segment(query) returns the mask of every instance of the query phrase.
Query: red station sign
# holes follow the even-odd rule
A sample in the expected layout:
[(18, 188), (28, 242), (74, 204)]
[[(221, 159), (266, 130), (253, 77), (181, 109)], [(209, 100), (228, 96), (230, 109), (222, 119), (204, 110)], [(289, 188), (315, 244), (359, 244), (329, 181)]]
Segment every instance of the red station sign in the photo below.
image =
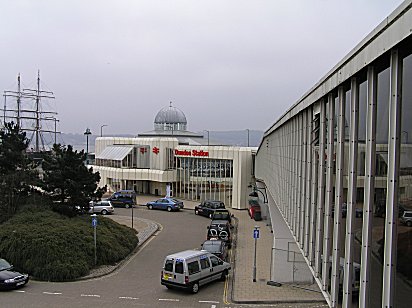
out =
[(208, 151), (198, 150), (179, 150), (175, 149), (175, 155), (178, 156), (185, 156), (202, 157), (207, 157), (209, 156), (209, 152)]

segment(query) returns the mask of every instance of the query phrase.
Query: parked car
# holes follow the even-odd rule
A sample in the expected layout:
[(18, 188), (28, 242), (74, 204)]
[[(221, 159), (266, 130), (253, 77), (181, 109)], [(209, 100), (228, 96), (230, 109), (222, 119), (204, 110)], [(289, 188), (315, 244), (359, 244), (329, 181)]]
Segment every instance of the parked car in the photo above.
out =
[(146, 205), (149, 209), (158, 209), (167, 210), (168, 212), (175, 211), (179, 211), (179, 210), (184, 208), (184, 206), (183, 202), (172, 198), (162, 198), (155, 201), (148, 202)]
[(256, 221), (258, 221), (262, 220), (261, 212), (261, 208), (259, 204), (253, 203), (249, 203), (248, 213), (250, 217)]
[(137, 203), (135, 201), (136, 197), (136, 193), (132, 190), (121, 190), (112, 194), (107, 200), (111, 202), (114, 207), (121, 207), (128, 208), (133, 206)]
[(216, 209), (212, 215), (211, 219), (214, 220), (224, 220), (229, 222), (231, 228), (233, 228), (232, 219), (233, 215), (226, 209)]
[[(384, 218), (386, 214), (386, 203), (382, 201), (375, 205), (374, 217), (375, 216)], [(398, 204), (398, 217), (402, 217), (402, 216), (406, 209), (400, 204)]]
[(214, 240), (207, 240), (201, 245), (201, 249), (209, 252), (215, 255), (221, 259), (225, 261), (227, 261), (228, 257), (228, 252), (226, 244), (224, 241), (220, 240), (212, 239)]
[(213, 214), (216, 209), (223, 209), (225, 208), (225, 204), (221, 201), (211, 200), (205, 200), (200, 204), (196, 206), (195, 207), (195, 214), (205, 216), (211, 218)]
[(103, 215), (111, 214), (114, 212), (114, 208), (110, 201), (106, 200), (102, 201), (95, 202), (91, 201), (90, 203), (90, 206), (89, 213), (99, 213)]
[(412, 211), (406, 210), (405, 210), (400, 218), (400, 222), (405, 225), (409, 227), (411, 227), (412, 225)]
[(165, 258), (161, 273), (161, 284), (169, 288), (184, 289), (196, 294), (199, 290), (199, 287), (216, 280), (225, 280), (231, 268), (231, 265), (212, 254), (206, 251), (192, 250), (188, 250), (169, 255)]
[(5, 290), (18, 288), (23, 286), (26, 285), (29, 280), (29, 275), (27, 274), (22, 274), (13, 270), (13, 265), (12, 265), (4, 259), (0, 259), (0, 289)]
[[(347, 216), (347, 204), (345, 203), (343, 203), (341, 209), (342, 218), (346, 218)], [(356, 218), (360, 218), (363, 217), (363, 209), (355, 207), (355, 216)], [(334, 204), (331, 208), (331, 213), (333, 218), (334, 216), (334, 208), (335, 210)]]
[(207, 236), (207, 240), (218, 239), (224, 241), (228, 248), (231, 248), (231, 242), (232, 240), (230, 228), (230, 223), (226, 220), (212, 220), (210, 225), (206, 228), (208, 229)]

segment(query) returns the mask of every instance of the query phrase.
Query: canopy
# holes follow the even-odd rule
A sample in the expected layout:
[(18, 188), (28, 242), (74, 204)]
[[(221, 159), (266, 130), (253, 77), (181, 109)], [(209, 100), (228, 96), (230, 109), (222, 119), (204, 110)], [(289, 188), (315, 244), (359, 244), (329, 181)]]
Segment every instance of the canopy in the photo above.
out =
[(107, 147), (98, 155), (94, 158), (99, 159), (116, 160), (121, 161), (133, 150), (134, 146), (121, 146), (117, 145), (115, 146), (109, 146)]

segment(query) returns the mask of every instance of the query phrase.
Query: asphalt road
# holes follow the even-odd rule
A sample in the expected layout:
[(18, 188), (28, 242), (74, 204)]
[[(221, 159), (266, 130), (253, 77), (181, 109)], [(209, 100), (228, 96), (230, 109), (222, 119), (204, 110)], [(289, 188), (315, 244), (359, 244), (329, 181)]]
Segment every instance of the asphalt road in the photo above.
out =
[[(134, 208), (134, 216), (148, 219), (158, 222), (163, 228), (153, 237), (122, 267), (110, 275), (95, 279), (75, 282), (57, 283), (32, 281), (24, 288), (14, 291), (0, 292), (0, 307), (7, 307), (152, 307), (224, 307), (224, 291), (226, 286), (226, 282), (215, 282), (201, 288), (198, 294), (192, 294), (177, 290), (169, 290), (165, 287), (160, 285), (160, 274), (164, 257), (168, 254), (187, 249), (199, 248), (206, 237), (207, 225), (211, 222), (207, 218), (194, 215), (193, 210), (185, 210), (178, 212), (171, 212), (155, 210), (150, 211), (144, 207)], [(116, 209), (116, 215), (123, 216), (130, 216), (130, 209)]]

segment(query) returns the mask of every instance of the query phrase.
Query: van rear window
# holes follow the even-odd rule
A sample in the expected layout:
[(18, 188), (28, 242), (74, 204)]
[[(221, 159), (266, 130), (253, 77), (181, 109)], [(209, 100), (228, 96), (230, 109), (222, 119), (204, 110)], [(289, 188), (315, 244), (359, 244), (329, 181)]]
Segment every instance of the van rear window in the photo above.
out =
[(166, 260), (164, 270), (165, 268), (165, 271), (173, 272), (173, 265), (174, 261), (172, 260)]
[(175, 273), (179, 274), (183, 274), (184, 271), (183, 266), (183, 262), (178, 260), (176, 260), (175, 267)]
[(191, 262), (187, 264), (188, 268), (189, 275), (190, 275), (200, 272), (200, 269), (198, 261), (197, 260), (192, 262)]

